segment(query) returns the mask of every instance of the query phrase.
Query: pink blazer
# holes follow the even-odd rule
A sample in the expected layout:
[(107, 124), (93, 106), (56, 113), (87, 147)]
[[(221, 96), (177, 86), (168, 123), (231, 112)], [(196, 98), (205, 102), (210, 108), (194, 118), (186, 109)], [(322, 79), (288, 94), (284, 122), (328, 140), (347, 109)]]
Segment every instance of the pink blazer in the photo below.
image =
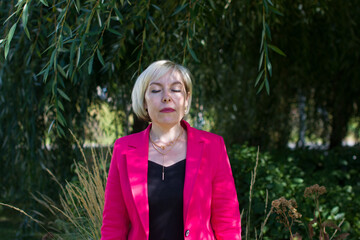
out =
[[(193, 128), (185, 121), (180, 122), (187, 131), (187, 146), (185, 178), (183, 197), (184, 239), (189, 240), (241, 240), (241, 228), (239, 206), (233, 178), (223, 138), (214, 134)], [(103, 214), (103, 224), (101, 230), (102, 240), (147, 240), (149, 236), (149, 211), (147, 181), (149, 134), (152, 125), (149, 125), (145, 131), (120, 138), (115, 143), (105, 193), (105, 202)]]

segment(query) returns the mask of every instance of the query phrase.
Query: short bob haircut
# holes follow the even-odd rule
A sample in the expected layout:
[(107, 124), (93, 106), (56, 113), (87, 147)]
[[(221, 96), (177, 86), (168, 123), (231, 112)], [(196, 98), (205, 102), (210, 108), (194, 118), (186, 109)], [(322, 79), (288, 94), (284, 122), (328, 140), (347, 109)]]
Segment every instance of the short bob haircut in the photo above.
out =
[(160, 60), (155, 62), (154, 62), (143, 71), (137, 79), (134, 86), (132, 93), (132, 106), (134, 113), (141, 119), (150, 122), (151, 120), (145, 108), (145, 93), (149, 85), (150, 81), (159, 79), (160, 78), (170, 71), (175, 71), (179, 73), (181, 77), (184, 84), (186, 93), (186, 97), (189, 97), (188, 105), (184, 115), (188, 114), (190, 108), (192, 96), (192, 85), (191, 74), (188, 69), (181, 65), (168, 60)]

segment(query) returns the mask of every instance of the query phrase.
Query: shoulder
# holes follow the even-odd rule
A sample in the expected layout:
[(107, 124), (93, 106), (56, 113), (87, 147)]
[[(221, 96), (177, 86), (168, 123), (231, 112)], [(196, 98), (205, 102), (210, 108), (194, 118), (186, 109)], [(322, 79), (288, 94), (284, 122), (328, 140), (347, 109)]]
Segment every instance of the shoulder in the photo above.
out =
[(114, 144), (114, 149), (118, 148), (123, 149), (124, 149), (128, 146), (134, 145), (143, 139), (145, 130), (140, 132), (128, 135), (122, 137), (117, 139)]
[(211, 144), (218, 143), (222, 143), (224, 142), (223, 137), (214, 133), (209, 132), (202, 130), (201, 130), (191, 127), (191, 131), (193, 132), (194, 137), (199, 139), (200, 140), (204, 141), (206, 143), (213, 143)]

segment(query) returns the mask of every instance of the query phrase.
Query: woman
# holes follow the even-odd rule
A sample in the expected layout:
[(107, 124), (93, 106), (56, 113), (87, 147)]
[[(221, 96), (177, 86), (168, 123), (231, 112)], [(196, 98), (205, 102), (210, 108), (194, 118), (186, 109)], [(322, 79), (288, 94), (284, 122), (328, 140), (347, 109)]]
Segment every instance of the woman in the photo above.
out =
[(170, 240), (185, 239), (200, 240), (241, 239), (241, 229), (239, 207), (233, 178), (223, 139), (214, 134), (192, 128), (183, 118), (189, 111), (191, 101), (192, 85), (189, 71), (184, 67), (169, 61), (157, 61), (150, 65), (137, 79), (132, 94), (133, 110), (137, 116), (152, 123), (144, 131), (118, 139), (115, 143), (105, 193), (105, 202), (103, 216), (102, 239), (137, 240), (147, 239), (154, 240)]

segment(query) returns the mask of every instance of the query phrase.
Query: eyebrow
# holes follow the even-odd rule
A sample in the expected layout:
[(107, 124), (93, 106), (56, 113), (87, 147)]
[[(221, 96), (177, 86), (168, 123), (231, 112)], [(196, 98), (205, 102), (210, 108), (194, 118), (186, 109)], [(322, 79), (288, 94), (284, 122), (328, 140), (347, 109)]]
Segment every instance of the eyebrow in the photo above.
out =
[[(157, 85), (162, 86), (162, 84), (158, 82), (153, 82), (149, 84), (149, 86), (152, 85)], [(172, 85), (177, 85), (178, 84), (183, 85), (183, 83), (179, 81), (177, 81), (171, 84)]]

